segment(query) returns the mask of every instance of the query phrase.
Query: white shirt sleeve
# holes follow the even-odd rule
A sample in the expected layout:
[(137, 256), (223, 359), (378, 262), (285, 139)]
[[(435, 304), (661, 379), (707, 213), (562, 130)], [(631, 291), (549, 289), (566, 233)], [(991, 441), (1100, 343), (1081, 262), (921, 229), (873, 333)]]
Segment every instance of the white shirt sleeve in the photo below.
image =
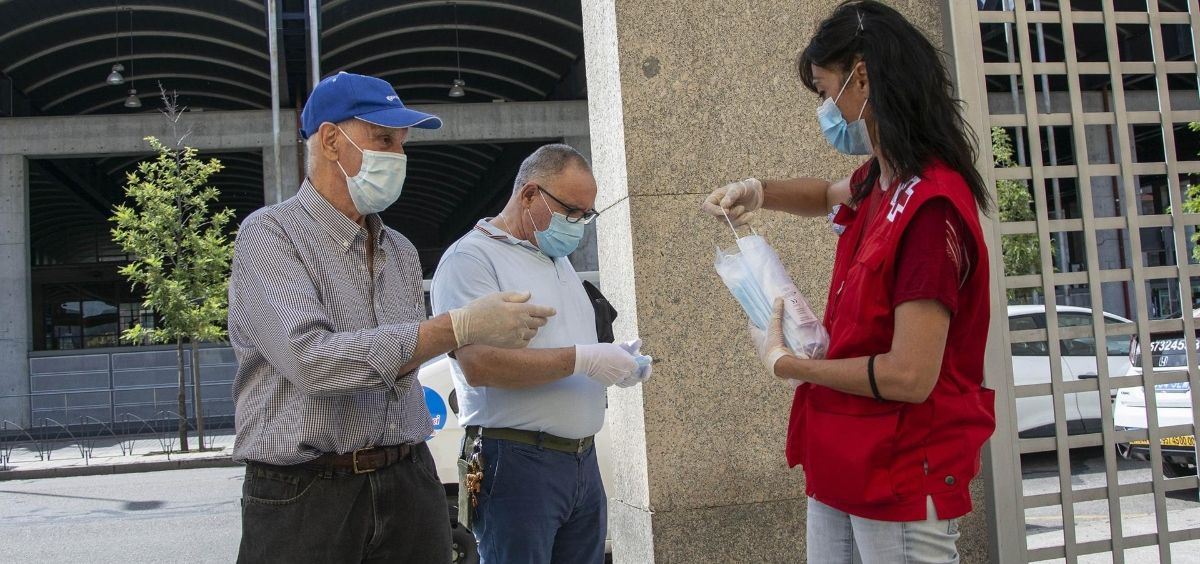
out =
[(433, 314), (437, 315), (462, 306), (480, 297), (500, 291), (499, 282), (492, 267), (482, 259), (461, 251), (452, 250), (442, 260), (438, 266), (431, 283), (430, 296)]

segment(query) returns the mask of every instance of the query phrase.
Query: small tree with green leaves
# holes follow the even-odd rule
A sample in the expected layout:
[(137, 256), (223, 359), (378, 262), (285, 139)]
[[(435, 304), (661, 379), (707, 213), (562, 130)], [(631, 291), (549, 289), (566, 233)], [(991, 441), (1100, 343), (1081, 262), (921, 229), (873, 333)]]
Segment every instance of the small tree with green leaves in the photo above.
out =
[(112, 230), (113, 240), (136, 259), (119, 270), (136, 289), (140, 287), (146, 293), (143, 306), (156, 312), (162, 323), (149, 328), (139, 323), (121, 333), (126, 342), (175, 343), (177, 352), (179, 437), (181, 451), (187, 451), (187, 412), (183, 344), (185, 340), (191, 343), (193, 399), (200, 448), (204, 449), (204, 438), (199, 377), (199, 342), (224, 339), (227, 304), (227, 288), (233, 245), (225, 230), (233, 215), (232, 210), (213, 211), (210, 207), (219, 197), (218, 188), (208, 185), (208, 178), (223, 168), (217, 159), (200, 160), (195, 149), (182, 145), (187, 135), (178, 136), (178, 127), (184, 108), (178, 107), (174, 96), (163, 91), (164, 113), (172, 128), (175, 146), (168, 146), (152, 136), (145, 139), (158, 156), (139, 164), (136, 171), (127, 173), (126, 195), (128, 204), (117, 205), (110, 220), (117, 225)]
[[(1003, 236), (1001, 243), (1005, 275), (1012, 276), (1036, 274), (1040, 272), (1040, 248), (1037, 233)], [(1032, 207), (1031, 195), (1023, 183), (1015, 180), (1001, 179), (996, 181), (997, 201), (1000, 220), (1006, 222), (1032, 221), (1037, 219)], [(994, 127), (990, 130), (994, 165), (1001, 168), (1014, 167), (1016, 163), (1013, 158), (1014, 152), (1010, 138), (1003, 128)], [(1025, 301), (1032, 296), (1032, 289), (1008, 289), (1009, 302)]]
[[(1200, 182), (1190, 182), (1183, 205), (1183, 211), (1186, 213), (1200, 213)], [(1200, 230), (1193, 232), (1192, 239), (1194, 245), (1192, 251), (1192, 258), (1200, 263)], [(1190, 122), (1187, 127), (1193, 132), (1200, 133), (1200, 122)]]

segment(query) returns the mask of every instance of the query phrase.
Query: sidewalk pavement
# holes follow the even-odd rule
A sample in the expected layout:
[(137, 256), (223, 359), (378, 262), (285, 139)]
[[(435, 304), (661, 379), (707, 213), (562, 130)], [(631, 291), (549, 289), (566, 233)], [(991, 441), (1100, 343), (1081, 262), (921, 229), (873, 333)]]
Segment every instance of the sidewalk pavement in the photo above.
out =
[(189, 434), (190, 451), (186, 453), (178, 452), (178, 435), (141, 435), (129, 437), (67, 438), (40, 443), (26, 441), (15, 446), (9, 451), (10, 444), (0, 444), (0, 481), (126, 473), (195, 468), (239, 466), (230, 459), (235, 436), (231, 429), (214, 430), (205, 436), (208, 449), (199, 452), (195, 433)]

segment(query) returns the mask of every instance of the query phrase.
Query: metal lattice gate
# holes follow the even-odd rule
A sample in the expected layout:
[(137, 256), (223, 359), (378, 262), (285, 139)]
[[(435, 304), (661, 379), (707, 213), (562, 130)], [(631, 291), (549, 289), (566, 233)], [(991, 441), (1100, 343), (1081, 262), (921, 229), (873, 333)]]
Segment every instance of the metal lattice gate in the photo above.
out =
[(996, 191), (1001, 209), (985, 222), (994, 267), (991, 341), (986, 365), (988, 385), (996, 389), (998, 428), (986, 452), (993, 520), (993, 555), (1002, 562), (1200, 562), (1200, 509), (1194, 463), (1200, 384), (1196, 338), (1200, 314), (1200, 263), (1194, 238), (1200, 218), (1200, 127), (1200, 92), (1197, 88), (1200, 8), (1194, 0), (947, 0), (953, 58), (968, 117), (982, 141), (980, 167)]

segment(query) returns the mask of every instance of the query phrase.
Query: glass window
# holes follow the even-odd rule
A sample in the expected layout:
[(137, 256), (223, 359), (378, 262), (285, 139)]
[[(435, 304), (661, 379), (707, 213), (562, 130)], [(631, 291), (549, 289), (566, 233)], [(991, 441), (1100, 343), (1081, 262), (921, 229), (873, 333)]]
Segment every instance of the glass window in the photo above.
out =
[(78, 294), (66, 285), (48, 285), (45, 289), (43, 299), (44, 335), (44, 348), (54, 350), (70, 350), (82, 348), (83, 342), (82, 308)]
[(119, 346), (130, 344), (121, 341), (121, 333), (139, 322), (148, 328), (156, 327), (158, 323), (153, 311), (142, 307), (140, 296), (133, 293), (126, 282), (97, 282), (46, 284), (41, 287), (39, 308), (42, 314), (41, 334), (34, 345), (37, 350), (67, 350)]
[[(1011, 348), (1011, 354), (1014, 356), (1048, 356), (1048, 350), (1045, 341), (1034, 341), (1030, 342), (1012, 343)], [(1040, 315), (1022, 315), (1020, 316), (1014, 316), (1009, 318), (1009, 327), (1010, 331), (1018, 331), (1036, 329), (1040, 328)]]
[[(1131, 337), (1127, 335), (1111, 335), (1106, 338), (1106, 347), (1108, 355), (1112, 356), (1116, 355), (1123, 356), (1129, 356), (1131, 347)], [(1105, 323), (1110, 325), (1115, 324), (1121, 324), (1126, 323), (1122, 320), (1105, 316)]]
[[(1080, 337), (1076, 338), (1060, 339), (1061, 351), (1062, 356), (1092, 357), (1096, 355), (1095, 341), (1094, 337)], [(1091, 314), (1080, 312), (1059, 312), (1058, 317), (1059, 327), (1078, 327), (1091, 326), (1092, 322)]]

